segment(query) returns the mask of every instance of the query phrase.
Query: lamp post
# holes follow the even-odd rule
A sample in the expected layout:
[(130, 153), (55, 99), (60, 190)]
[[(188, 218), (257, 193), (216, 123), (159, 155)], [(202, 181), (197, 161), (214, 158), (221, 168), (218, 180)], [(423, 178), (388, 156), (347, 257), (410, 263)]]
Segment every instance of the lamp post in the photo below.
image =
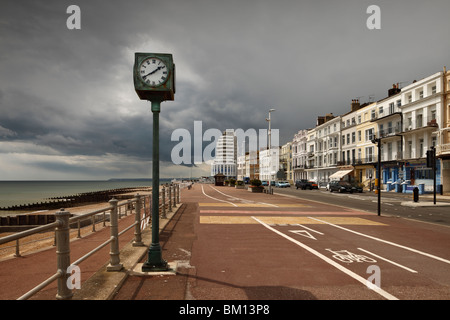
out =
[(378, 216), (380, 216), (381, 208), (381, 188), (380, 190), (381, 181), (381, 138), (376, 138), (375, 136), (373, 140), (372, 138), (372, 143), (377, 143), (378, 151), (378, 160), (376, 176), (377, 178), (377, 184), (376, 189), (377, 187), (378, 201), (378, 206), (377, 213), (378, 211)]
[(272, 151), (271, 140), (271, 113), (276, 110), (274, 109), (269, 109), (269, 117), (265, 120), (269, 122), (268, 138), (268, 142), (269, 146), (268, 145), (269, 155), (269, 194), (272, 194), (272, 189), (271, 180), (272, 176), (271, 172), (272, 164), (272, 154), (271, 149)]

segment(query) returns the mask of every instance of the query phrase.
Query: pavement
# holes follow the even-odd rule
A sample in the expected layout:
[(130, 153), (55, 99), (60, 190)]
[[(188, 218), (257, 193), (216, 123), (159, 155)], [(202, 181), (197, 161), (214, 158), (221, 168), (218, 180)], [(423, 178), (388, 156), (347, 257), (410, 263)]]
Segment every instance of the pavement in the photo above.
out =
[[(376, 293), (325, 264), (319, 259), (312, 258), (303, 251), (299, 252), (292, 235), (306, 241), (322, 243), (316, 233), (324, 235), (324, 230), (318, 231), (313, 229), (325, 228), (325, 224), (350, 225), (361, 231), (374, 230), (373, 234), (378, 237), (384, 226), (390, 225), (390, 241), (400, 241), (416, 236), (422, 224), (403, 220), (391, 217), (377, 217), (369, 213), (276, 194), (253, 193), (245, 190), (196, 183), (191, 189), (182, 189), (180, 197), (182, 202), (164, 219), (160, 219), (160, 241), (163, 257), (172, 268), (164, 272), (142, 272), (141, 266), (147, 259), (148, 246), (151, 242), (151, 231), (149, 227), (142, 232), (144, 247), (132, 247), (133, 229), (126, 232), (120, 238), (120, 257), (123, 269), (117, 272), (106, 271), (109, 258), (108, 246), (80, 264), (82, 275), (81, 289), (74, 291), (73, 300), (176, 300), (180, 301), (207, 300), (229, 301), (234, 300), (362, 300), (384, 299)], [(16, 299), (55, 272), (56, 258), (55, 249), (50, 249), (17, 258), (0, 261), (0, 300)], [(450, 260), (447, 244), (450, 237), (450, 227), (428, 226), (419, 232), (428, 240), (413, 242), (420, 250), (427, 250), (430, 243), (434, 243), (433, 254), (445, 256), (445, 261)], [(412, 282), (410, 291), (408, 285), (402, 284), (399, 296), (405, 297), (402, 292), (415, 292), (413, 298), (450, 299), (449, 286), (432, 284), (432, 292), (422, 279), (419, 283)], [(75, 260), (108, 238), (109, 229), (105, 228), (78, 240), (71, 250), (71, 261)], [(52, 283), (32, 298), (39, 300), (55, 300), (56, 283)], [(119, 231), (132, 223), (134, 215), (120, 219)], [(321, 222), (308, 227), (312, 223), (310, 216), (318, 217)], [(424, 287), (425, 293), (419, 293), (417, 287)], [(329, 232), (337, 240), (343, 237)], [(447, 281), (447, 277), (440, 276), (441, 281)], [(304, 247), (312, 253), (316, 250)], [(394, 277), (398, 281), (403, 275)]]

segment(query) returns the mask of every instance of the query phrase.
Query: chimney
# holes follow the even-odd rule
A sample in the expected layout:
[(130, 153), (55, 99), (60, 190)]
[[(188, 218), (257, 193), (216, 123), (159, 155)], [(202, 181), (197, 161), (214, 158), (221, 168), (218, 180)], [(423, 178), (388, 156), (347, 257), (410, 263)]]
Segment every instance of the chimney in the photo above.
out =
[(352, 112), (358, 110), (360, 108), (360, 104), (359, 99), (353, 99), (352, 102), (351, 106), (351, 110)]
[(325, 122), (332, 120), (334, 117), (333, 113), (329, 113), (325, 115)]
[(399, 90), (399, 84), (397, 83), (398, 84), (393, 84), (392, 88), (388, 90), (388, 97), (390, 97), (402, 91), (401, 90), (400, 88)]
[(316, 127), (317, 126), (318, 126), (324, 123), (325, 123), (325, 117), (321, 116), (318, 116), (317, 121)]

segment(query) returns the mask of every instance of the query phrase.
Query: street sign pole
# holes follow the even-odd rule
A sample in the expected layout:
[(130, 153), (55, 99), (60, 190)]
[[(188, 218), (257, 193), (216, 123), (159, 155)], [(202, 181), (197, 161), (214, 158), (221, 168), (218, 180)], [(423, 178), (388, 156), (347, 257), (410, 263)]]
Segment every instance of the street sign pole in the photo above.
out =
[(434, 205), (436, 205), (436, 168), (436, 151), (434, 146), (431, 147), (432, 151), (432, 155), (433, 163), (432, 161), (433, 175), (433, 181)]
[(378, 181), (377, 185), (378, 199), (378, 216), (380, 216), (381, 210), (381, 187), (380, 189), (381, 183), (381, 138), (379, 138), (377, 139), (378, 145), (378, 164), (377, 177)]

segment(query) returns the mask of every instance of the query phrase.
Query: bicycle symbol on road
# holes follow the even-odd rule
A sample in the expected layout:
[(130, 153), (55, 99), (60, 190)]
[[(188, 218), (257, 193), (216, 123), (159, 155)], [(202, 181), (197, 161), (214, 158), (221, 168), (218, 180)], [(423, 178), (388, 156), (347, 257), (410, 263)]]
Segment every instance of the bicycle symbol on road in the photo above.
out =
[(369, 257), (362, 255), (355, 254), (346, 250), (334, 251), (330, 249), (325, 249), (333, 253), (333, 258), (334, 258), (345, 263), (360, 262), (364, 262), (373, 263), (377, 262), (377, 261)]

